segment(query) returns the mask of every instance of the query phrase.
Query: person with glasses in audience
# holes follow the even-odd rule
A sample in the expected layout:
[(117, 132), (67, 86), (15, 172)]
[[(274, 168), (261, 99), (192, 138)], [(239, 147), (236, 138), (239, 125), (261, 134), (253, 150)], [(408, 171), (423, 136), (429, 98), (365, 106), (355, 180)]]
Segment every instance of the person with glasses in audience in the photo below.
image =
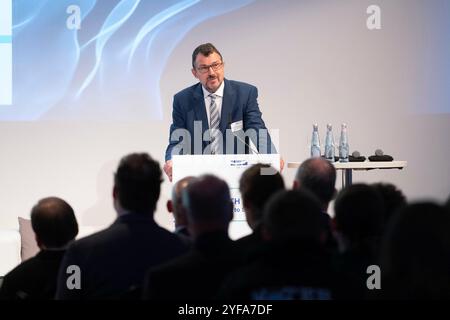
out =
[[(172, 122), (170, 128), (169, 143), (166, 150), (164, 170), (171, 181), (172, 174), (172, 154), (223, 154), (230, 153), (234, 154), (255, 152), (262, 153), (276, 153), (264, 122), (257, 102), (258, 92), (256, 87), (246, 83), (224, 79), (224, 62), (221, 54), (211, 42), (197, 46), (192, 55), (192, 73), (200, 82), (183, 90), (176, 94), (173, 101)], [(243, 138), (250, 137), (247, 143)]]

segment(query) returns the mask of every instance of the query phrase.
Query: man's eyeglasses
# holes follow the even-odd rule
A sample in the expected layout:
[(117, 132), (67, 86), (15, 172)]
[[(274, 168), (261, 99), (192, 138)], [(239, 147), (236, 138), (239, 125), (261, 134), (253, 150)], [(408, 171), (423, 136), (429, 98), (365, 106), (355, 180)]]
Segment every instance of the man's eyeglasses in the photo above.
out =
[(197, 67), (197, 71), (199, 71), (201, 73), (205, 73), (209, 72), (210, 67), (211, 68), (215, 71), (217, 71), (221, 69), (223, 65), (223, 62), (217, 62), (210, 65), (203, 66)]

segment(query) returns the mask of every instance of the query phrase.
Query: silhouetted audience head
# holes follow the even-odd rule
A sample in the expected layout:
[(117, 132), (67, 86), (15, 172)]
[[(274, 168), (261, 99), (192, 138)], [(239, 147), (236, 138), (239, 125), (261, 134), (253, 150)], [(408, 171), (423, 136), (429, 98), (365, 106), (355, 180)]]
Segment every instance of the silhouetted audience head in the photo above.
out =
[(182, 192), (191, 182), (195, 180), (191, 175), (180, 180), (173, 186), (172, 193), (172, 199), (167, 201), (167, 207), (168, 211), (172, 213), (174, 217), (176, 227), (183, 226), (187, 226), (187, 220), (186, 213), (182, 205)]
[(160, 168), (159, 163), (146, 153), (133, 153), (122, 158), (115, 174), (114, 185), (114, 196), (116, 208), (119, 212), (123, 210), (127, 212), (142, 213), (146, 214), (154, 212), (160, 195), (160, 187), (162, 180), (162, 172)]
[(304, 188), (310, 191), (318, 198), (321, 203), (321, 207), (323, 211), (327, 211), (329, 202), (332, 200), (336, 192), (335, 186), (336, 178), (336, 168), (328, 161), (321, 158), (311, 158), (304, 161), (300, 166), (297, 171), (293, 187), (295, 189)]
[(195, 238), (201, 234), (220, 230), (227, 231), (229, 223), (233, 216), (233, 205), (231, 199), (229, 188), (226, 182), (212, 175), (203, 175), (191, 182), (182, 192), (182, 201), (183, 205), (186, 210), (188, 219), (188, 228), (191, 235)]
[(338, 195), (335, 201), (335, 227), (339, 234), (344, 236), (351, 245), (367, 239), (381, 236), (383, 224), (384, 209), (382, 197), (374, 188), (364, 184), (354, 184), (342, 190)]
[(442, 206), (429, 202), (424, 202), (409, 205), (400, 210), (391, 220), (385, 235), (382, 248), (382, 261), (381, 270), (386, 279), (382, 281), (384, 298), (411, 299), (425, 299), (450, 298), (450, 213)]
[(253, 230), (261, 222), (263, 210), (266, 203), (270, 197), (272, 195), (285, 187), (283, 179), (279, 172), (274, 168), (269, 165), (260, 163), (252, 166), (244, 171), (239, 182), (239, 187), (248, 224)]
[(280, 191), (273, 196), (268, 202), (264, 211), (264, 216), (263, 220), (264, 226), (264, 235), (267, 240), (272, 241), (284, 241), (292, 239), (305, 239), (317, 241), (321, 241), (325, 231), (320, 217), (321, 210), (320, 205), (316, 197), (306, 190), (291, 190), (287, 191)]
[(385, 212), (384, 220), (384, 224), (388, 223), (388, 222), (395, 212), (406, 205), (407, 201), (405, 196), (402, 191), (398, 189), (395, 185), (388, 183), (376, 183), (371, 185), (379, 192), (379, 194), (382, 196), (384, 204)]
[(78, 232), (78, 224), (72, 207), (65, 201), (56, 197), (43, 198), (32, 208), (31, 215), (31, 221), (32, 227), (35, 233), (38, 246), (42, 249), (60, 249), (65, 247), (70, 241), (74, 240)]

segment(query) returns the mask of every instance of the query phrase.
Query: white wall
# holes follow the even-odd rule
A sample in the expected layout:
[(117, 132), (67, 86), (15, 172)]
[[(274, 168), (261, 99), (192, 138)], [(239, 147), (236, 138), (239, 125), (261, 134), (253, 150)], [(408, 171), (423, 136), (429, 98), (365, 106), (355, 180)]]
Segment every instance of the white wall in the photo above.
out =
[[(195, 45), (210, 41), (215, 43), (225, 58), (225, 77), (255, 84), (259, 89), (259, 100), (264, 119), (269, 127), (280, 129), (280, 151), (286, 161), (303, 161), (308, 155), (308, 145), (313, 123), (319, 123), (322, 140), (326, 123), (333, 123), (336, 137), (341, 121), (348, 124), (351, 150), (358, 150), (364, 155), (370, 155), (379, 147), (398, 160), (408, 160), (408, 167), (404, 170), (356, 172), (353, 181), (371, 182), (386, 181), (398, 185), (411, 200), (430, 198), (442, 201), (450, 195), (450, 114), (431, 114), (437, 105), (448, 109), (450, 98), (439, 79), (450, 72), (449, 64), (442, 57), (450, 56), (447, 31), (443, 34), (438, 21), (431, 18), (441, 11), (444, 0), (426, 2), (417, 0), (377, 1), (356, 0), (338, 1), (278, 1), (257, 1), (239, 10), (209, 20), (192, 29), (174, 49), (160, 82), (164, 119), (159, 122), (114, 123), (110, 122), (0, 122), (0, 227), (15, 227), (17, 215), (27, 216), (32, 205), (40, 198), (51, 195), (63, 197), (74, 206), (80, 223), (84, 225), (109, 224), (115, 217), (111, 202), (112, 176), (121, 156), (132, 151), (147, 151), (162, 163), (167, 139), (173, 94), (194, 82), (190, 69), (190, 56)], [(382, 8), (382, 29), (375, 31), (366, 30), (366, 7), (374, 2)], [(171, 228), (171, 219), (165, 210), (165, 202), (170, 194), (170, 184), (165, 180), (156, 218), (164, 227)], [(283, 172), (287, 185), (291, 184), (295, 172), (291, 168)]]

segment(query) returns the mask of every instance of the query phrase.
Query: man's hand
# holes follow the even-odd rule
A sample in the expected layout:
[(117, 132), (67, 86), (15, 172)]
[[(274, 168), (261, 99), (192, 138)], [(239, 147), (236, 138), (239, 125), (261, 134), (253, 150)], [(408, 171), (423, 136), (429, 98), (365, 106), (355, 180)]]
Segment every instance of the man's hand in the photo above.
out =
[(281, 156), (280, 159), (280, 172), (281, 174), (284, 168), (285, 163), (283, 158)]
[(172, 160), (167, 160), (164, 165), (163, 169), (169, 179), (170, 182), (172, 182)]

